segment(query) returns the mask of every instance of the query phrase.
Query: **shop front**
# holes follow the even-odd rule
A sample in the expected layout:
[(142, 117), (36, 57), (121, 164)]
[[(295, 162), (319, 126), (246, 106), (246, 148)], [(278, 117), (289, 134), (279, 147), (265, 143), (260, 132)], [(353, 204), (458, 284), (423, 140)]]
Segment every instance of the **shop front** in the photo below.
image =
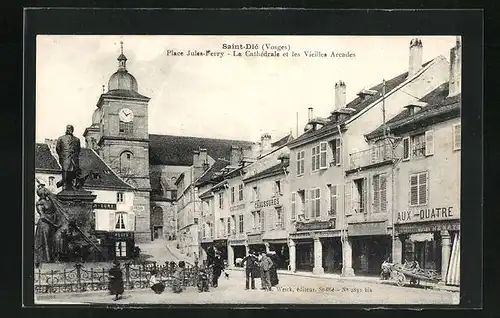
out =
[(262, 239), (262, 235), (263, 234), (260, 233), (256, 234), (248, 234), (247, 236), (247, 240), (249, 251), (250, 252), (256, 252), (260, 253), (263, 252), (267, 252), (266, 247)]
[(446, 284), (459, 286), (460, 278), (460, 222), (457, 218), (456, 220), (441, 220), (422, 222), (402, 223), (396, 224), (395, 231), (401, 243), (401, 262), (416, 260), (421, 268), (434, 270), (441, 274), (442, 280)]
[(348, 225), (348, 236), (351, 244), (352, 252), (352, 267), (355, 274), (368, 275), (379, 275), (380, 273), (382, 263), (386, 260), (390, 260), (391, 256), (392, 242), (391, 236), (388, 232), (387, 227), (387, 221), (383, 221), (377, 222), (353, 223)]
[(265, 242), (269, 249), (269, 251), (276, 253), (277, 268), (279, 269), (288, 270), (290, 261), (289, 248), (287, 243), (287, 239), (271, 239), (269, 240), (265, 240)]
[(134, 232), (118, 232), (96, 231), (95, 235), (98, 240), (99, 246), (101, 250), (103, 255), (102, 255), (105, 260), (112, 260), (117, 259), (122, 260), (127, 259), (131, 259), (137, 256), (135, 252), (135, 247)]
[(244, 258), (247, 254), (247, 244), (245, 239), (235, 239), (231, 240), (228, 240), (228, 262), (229, 266), (234, 266), (235, 264), (236, 259), (240, 258)]

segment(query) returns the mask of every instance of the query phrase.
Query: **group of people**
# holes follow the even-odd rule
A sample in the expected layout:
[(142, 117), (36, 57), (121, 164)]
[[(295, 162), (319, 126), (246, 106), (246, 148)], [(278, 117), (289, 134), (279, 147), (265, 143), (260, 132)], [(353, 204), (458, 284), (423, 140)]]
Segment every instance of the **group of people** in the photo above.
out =
[(255, 278), (260, 275), (261, 283), (261, 289), (270, 291), (274, 286), (278, 285), (279, 281), (277, 273), (277, 261), (276, 254), (272, 252), (267, 253), (263, 252), (252, 251), (240, 261), (245, 265), (245, 272), (246, 280), (245, 289), (255, 289)]

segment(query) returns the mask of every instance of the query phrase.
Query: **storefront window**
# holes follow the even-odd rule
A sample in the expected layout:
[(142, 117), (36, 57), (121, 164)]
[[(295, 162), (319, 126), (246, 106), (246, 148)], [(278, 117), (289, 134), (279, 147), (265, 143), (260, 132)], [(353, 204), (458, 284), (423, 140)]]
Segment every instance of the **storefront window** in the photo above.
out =
[(116, 242), (115, 243), (115, 256), (118, 257), (126, 257), (126, 242), (124, 241), (118, 241)]

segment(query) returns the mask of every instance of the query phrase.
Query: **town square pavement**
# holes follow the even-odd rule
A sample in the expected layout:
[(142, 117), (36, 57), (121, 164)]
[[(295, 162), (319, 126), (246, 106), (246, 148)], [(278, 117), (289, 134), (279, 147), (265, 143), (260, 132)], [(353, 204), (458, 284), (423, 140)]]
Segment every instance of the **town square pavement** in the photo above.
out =
[(459, 293), (443, 290), (435, 290), (428, 288), (406, 287), (400, 287), (392, 285), (361, 281), (352, 281), (328, 278), (316, 278), (288, 275), (279, 275), (280, 283), (277, 290), (269, 291), (260, 290), (260, 280), (256, 279), (256, 290), (245, 290), (245, 283), (244, 272), (231, 270), (228, 279), (221, 277), (218, 288), (211, 288), (209, 292), (199, 293), (195, 287), (188, 287), (183, 293), (175, 294), (168, 290), (158, 296), (149, 289), (133, 290), (126, 290), (122, 299), (117, 301), (112, 301), (112, 296), (105, 292), (90, 292), (74, 294), (55, 294), (37, 295), (36, 304), (119, 304), (158, 304), (162, 305), (175, 304), (368, 304), (375, 305), (382, 304), (386, 305), (391, 304), (419, 305), (426, 304), (459, 304)]

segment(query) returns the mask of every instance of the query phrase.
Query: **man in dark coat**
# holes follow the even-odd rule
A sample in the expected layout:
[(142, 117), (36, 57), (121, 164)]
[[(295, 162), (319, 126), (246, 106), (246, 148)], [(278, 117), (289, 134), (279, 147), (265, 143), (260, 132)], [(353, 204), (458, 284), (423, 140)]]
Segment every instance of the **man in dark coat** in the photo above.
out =
[(213, 260), (212, 268), (213, 272), (213, 277), (212, 286), (214, 287), (218, 287), (218, 280), (221, 275), (222, 271), (224, 268), (224, 264), (222, 259), (220, 253), (216, 253), (216, 255), (214, 259)]
[(115, 301), (121, 298), (124, 291), (123, 273), (120, 267), (120, 263), (119, 262), (115, 260), (113, 263), (114, 266), (109, 270), (109, 285), (110, 293), (116, 297), (114, 299)]
[(58, 138), (56, 146), (56, 151), (59, 157), (59, 162), (62, 169), (62, 180), (56, 184), (58, 187), (63, 186), (63, 190), (74, 190), (73, 181), (76, 179), (80, 180), (81, 172), (79, 165), (79, 159), (81, 148), (80, 143), (80, 139), (72, 135), (74, 130), (73, 125), (67, 125), (65, 135)]
[(246, 276), (246, 285), (245, 289), (248, 290), (249, 288), (249, 279), (250, 281), (251, 289), (255, 289), (255, 275), (258, 268), (258, 260), (257, 256), (255, 256), (253, 252), (250, 252), (249, 254), (242, 259), (242, 265), (244, 262), (245, 266)]
[(270, 258), (273, 263), (269, 272), (270, 274), (270, 283), (271, 287), (273, 287), (279, 284), (279, 281), (277, 273), (278, 259), (276, 252), (272, 251), (268, 253), (268, 257)]

